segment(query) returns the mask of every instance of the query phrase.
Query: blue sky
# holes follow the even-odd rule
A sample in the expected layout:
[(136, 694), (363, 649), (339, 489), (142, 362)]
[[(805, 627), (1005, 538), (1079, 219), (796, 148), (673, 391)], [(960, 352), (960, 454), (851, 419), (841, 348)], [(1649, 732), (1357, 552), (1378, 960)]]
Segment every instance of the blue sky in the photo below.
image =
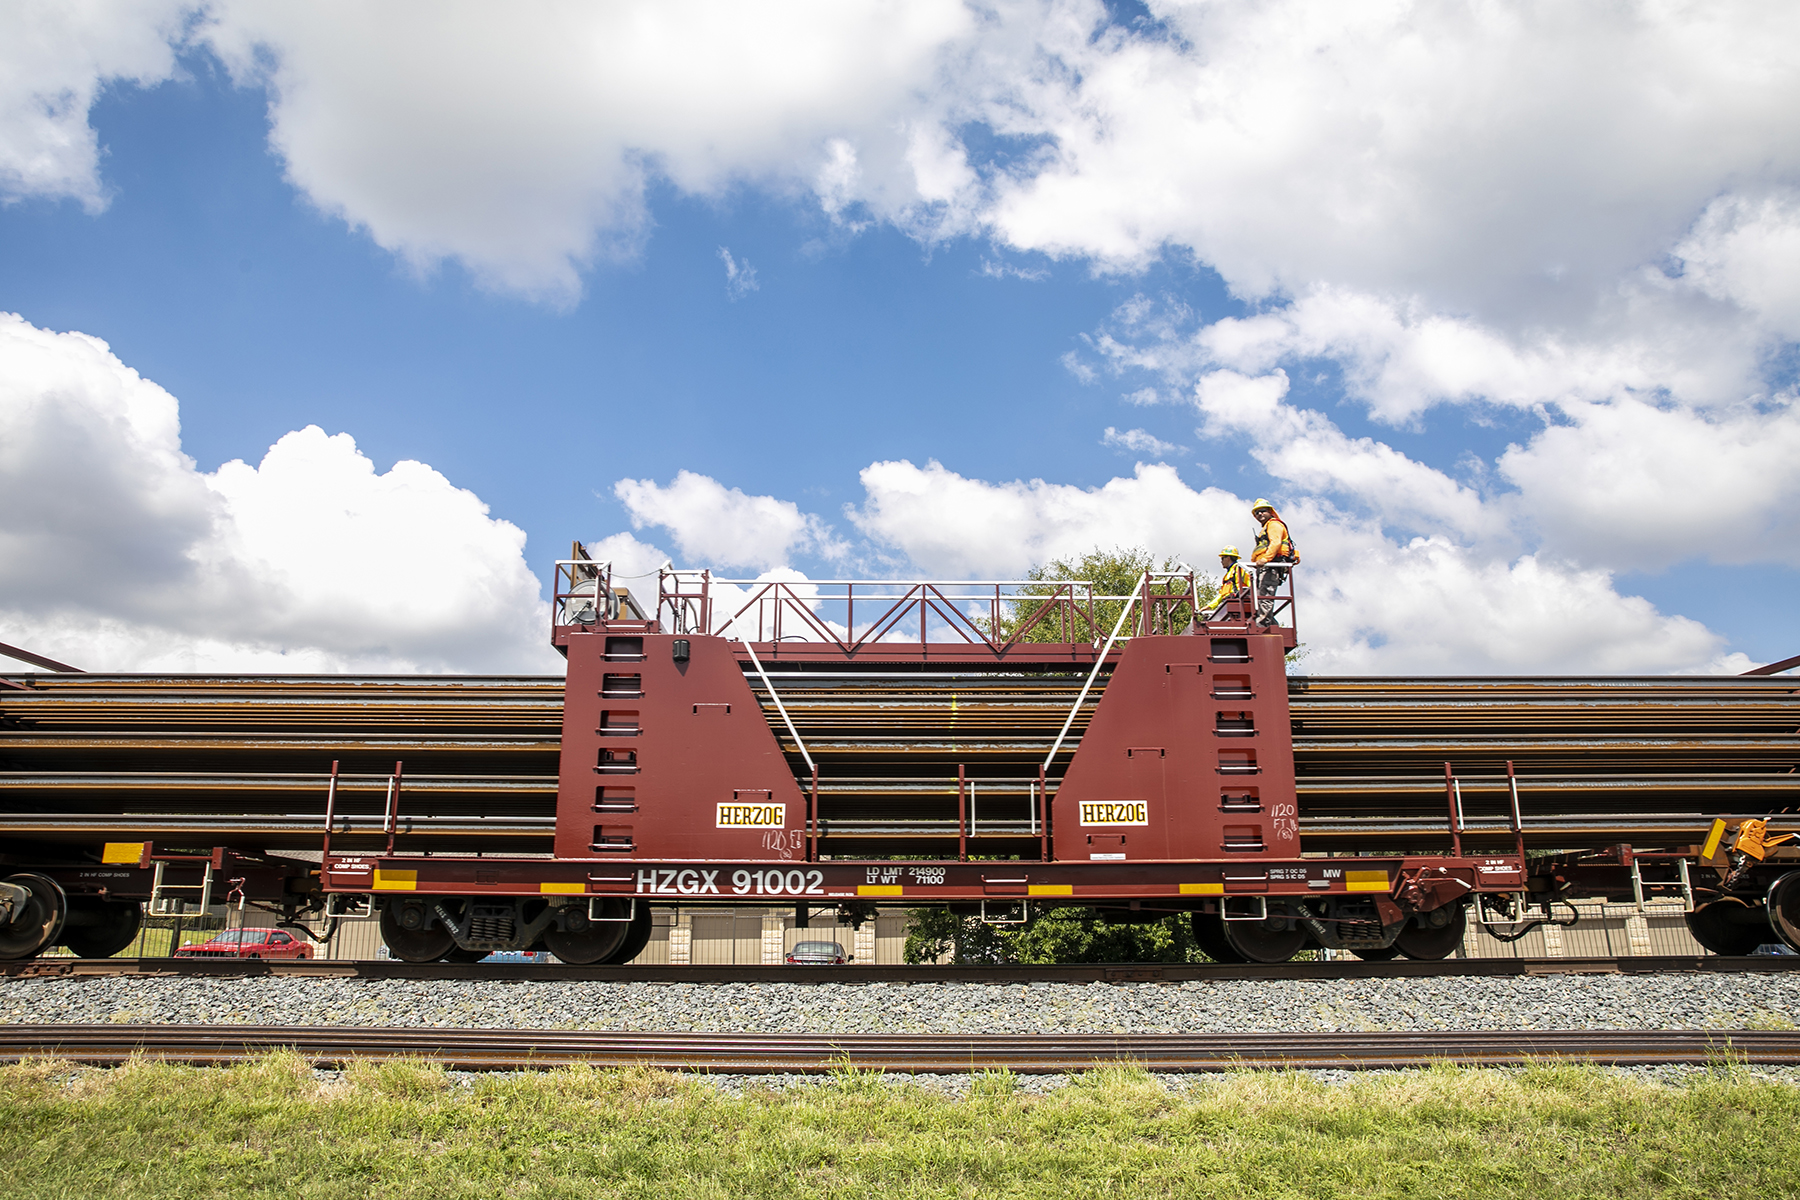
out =
[[(878, 71), (789, 96), (779, 62), (671, 117), (653, 79), (604, 97), (527, 95), (560, 53), (542, 29), (494, 29), (457, 6), (405, 18), (440, 26), (424, 40), (328, 5), (306, 19), (255, 6), (121, 5), (100, 31), (42, 8), (20, 18), (46, 61), (2, 96), (0, 166), (0, 308), (22, 319), (10, 379), (20, 448), (45, 412), (151, 402), (83, 393), (102, 360), (61, 335), (84, 333), (174, 400), (193, 475), (142, 492), (189, 489), (187, 525), (237, 523), (216, 553), (142, 499), (146, 534), (175, 564), (239, 555), (243, 572), (331, 573), (332, 533), (311, 550), (251, 509), (309, 528), (306, 505), (332, 507), (347, 449), (294, 448), (293, 491), (206, 482), (311, 425), (352, 436), (390, 507), (365, 555), (423, 545), (489, 580), (472, 618), (434, 612), (425, 641), (378, 615), (358, 625), (298, 582), (287, 632), (221, 626), (198, 611), (238, 608), (215, 577), (119, 615), (105, 638), (82, 635), (84, 600), (45, 588), (0, 602), (10, 637), (121, 665), (539, 667), (530, 585), (574, 536), (644, 557), (757, 571), (1003, 575), (1098, 542), (1143, 543), (1209, 565), (1217, 542), (1249, 540), (1248, 498), (1279, 497), (1312, 552), (1320, 670), (1724, 670), (1800, 653), (1797, 497), (1792, 363), (1800, 324), (1788, 262), (1800, 225), (1787, 95), (1713, 96), (1697, 63), (1689, 99), (1713, 117), (1649, 130), (1625, 80), (1593, 116), (1590, 81), (1564, 80), (1536, 112), (1454, 115), (1480, 92), (1447, 69), (1399, 79), (1373, 43), (1400, 32), (1442, 53), (1488, 55), (1495, 73), (1559, 37), (1680, 57), (1686, 30), (1595, 19), (1574, 33), (1543, 13), (1498, 44), (1477, 10), (1398, 10), (1363, 28), (1295, 6), (1317, 28), (1275, 36), (1278, 19), (1155, 6), (1160, 26), (1083, 3), (1004, 6), (986, 26), (947, 0), (900, 33), (855, 6), (806, 28), (852, 58), (903, 42)], [(1361, 105), (1371, 126), (1445, 109), (1439, 141), (1483, 146), (1489, 190), (1471, 199), (1468, 161), (1378, 130), (1365, 145), (1311, 151), (1289, 128)], [(524, 105), (499, 131), (454, 128), (462, 55), (503, 34), (491, 108)], [(62, 524), (18, 521), (16, 578), (95, 550)], [(72, 482), (167, 449), (94, 437), (55, 470)], [(775, 31), (762, 44), (678, 47), (670, 72), (790, 52)], [(1535, 186), (1594, 156), (1580, 138), (1645, 149), (1567, 187)], [(1565, 146), (1529, 134), (1560, 111), (1589, 113)], [(447, 484), (381, 484), (399, 460), (429, 464)], [(1662, 153), (1657, 139), (1717, 144), (1726, 131), (1739, 155)], [(1222, 119), (1201, 100), (1236, 80), (1243, 111)], [(371, 45), (353, 69), (331, 58), (355, 26)], [(563, 171), (564, 146), (600, 144), (588, 169)], [(360, 92), (390, 53), (392, 94)], [(446, 499), (457, 488), (489, 506), (488, 523)], [(524, 531), (522, 553), (492, 521)], [(67, 135), (91, 130), (90, 158)]]

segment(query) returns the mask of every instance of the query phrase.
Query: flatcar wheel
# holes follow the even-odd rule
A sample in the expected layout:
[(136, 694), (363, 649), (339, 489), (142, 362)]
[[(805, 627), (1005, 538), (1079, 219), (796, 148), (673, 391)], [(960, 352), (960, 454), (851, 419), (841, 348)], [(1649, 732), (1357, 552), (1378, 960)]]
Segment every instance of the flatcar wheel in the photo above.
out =
[(1770, 923), (1762, 909), (1754, 908), (1739, 898), (1726, 896), (1704, 905), (1685, 915), (1686, 923), (1695, 940), (1707, 949), (1724, 956), (1748, 956), (1771, 938)]
[(1278, 963), (1288, 961), (1306, 945), (1307, 930), (1277, 917), (1259, 921), (1223, 921), (1226, 939), (1246, 961), (1260, 963)]
[(74, 897), (69, 900), (69, 912), (62, 935), (62, 944), (80, 958), (109, 958), (129, 946), (139, 933), (142, 921), (142, 906), (136, 902), (102, 900), (96, 897)]
[(1463, 943), (1466, 932), (1466, 909), (1459, 905), (1452, 910), (1446, 924), (1439, 926), (1423, 925), (1424, 914), (1414, 917), (1396, 938), (1394, 945), (1406, 957), (1417, 960), (1438, 960), (1448, 957)]
[(628, 963), (641, 954), (650, 941), (653, 931), (653, 917), (650, 906), (639, 901), (633, 919), (629, 922), (627, 935), (620, 947), (606, 960), (610, 964), (622, 965)]
[(584, 909), (576, 908), (566, 911), (564, 919), (567, 928), (546, 930), (544, 940), (549, 950), (563, 962), (578, 965), (586, 965), (606, 962), (622, 947), (630, 932), (630, 923), (622, 919), (625, 914), (624, 902), (610, 899), (601, 902), (603, 916), (610, 919), (590, 921)]
[(62, 931), (67, 914), (67, 899), (60, 886), (49, 878), (31, 872), (10, 875), (1, 881), (25, 892), (24, 902), (17, 904), (8, 922), (0, 925), (0, 960), (13, 960), (29, 958), (55, 943)]
[(1782, 941), (1790, 948), (1800, 952), (1800, 871), (1785, 874), (1770, 887), (1767, 898), (1768, 921)]
[(1226, 938), (1222, 919), (1219, 915), (1200, 912), (1191, 913), (1195, 942), (1204, 954), (1215, 962), (1234, 964), (1244, 963), (1248, 960), (1234, 948)]
[(1388, 961), (1398, 956), (1401, 952), (1399, 946), (1391, 944), (1384, 947), (1357, 947), (1350, 950), (1353, 955), (1364, 961)]
[(394, 957), (406, 962), (427, 963), (439, 960), (455, 946), (455, 939), (449, 930), (441, 926), (414, 930), (404, 928), (399, 922), (397, 905), (383, 908), (379, 923), (383, 940)]
[(453, 945), (443, 956), (441, 960), (453, 963), (475, 963), (486, 957), (490, 952), (486, 950), (469, 949)]

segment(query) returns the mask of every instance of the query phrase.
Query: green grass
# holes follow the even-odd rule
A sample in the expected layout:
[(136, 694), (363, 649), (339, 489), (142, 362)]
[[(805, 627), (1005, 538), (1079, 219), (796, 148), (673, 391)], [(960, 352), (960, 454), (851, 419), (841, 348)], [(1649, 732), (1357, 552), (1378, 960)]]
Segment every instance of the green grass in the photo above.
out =
[(1768, 1197), (1800, 1194), (1800, 1090), (1724, 1066), (1680, 1087), (1662, 1087), (1594, 1069), (1550, 1065), (1513, 1073), (1448, 1068), (1363, 1078), (1332, 1087), (1299, 1075), (1244, 1072), (1200, 1080), (1187, 1092), (1172, 1092), (1138, 1070), (1105, 1068), (1044, 1097), (1024, 1095), (1008, 1072), (983, 1072), (961, 1100), (847, 1068), (810, 1086), (729, 1096), (703, 1081), (652, 1071), (567, 1070), (478, 1080), (470, 1087), (423, 1063), (359, 1064), (324, 1084), (295, 1056), (279, 1054), (239, 1068), (203, 1070), (143, 1062), (113, 1071), (78, 1070), (50, 1061), (0, 1068), (0, 1196), (601, 1197), (1053, 1197), (1533, 1197)]

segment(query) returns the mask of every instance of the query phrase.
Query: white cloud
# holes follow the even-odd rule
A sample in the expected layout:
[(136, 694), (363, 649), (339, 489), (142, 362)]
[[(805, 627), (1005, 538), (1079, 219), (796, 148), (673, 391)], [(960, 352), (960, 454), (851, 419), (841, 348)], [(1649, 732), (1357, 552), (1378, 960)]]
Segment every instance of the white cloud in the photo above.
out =
[(1588, 564), (1655, 570), (1696, 558), (1732, 565), (1800, 564), (1800, 401), (1789, 392), (1763, 404), (1703, 412), (1627, 396), (1606, 404), (1564, 405), (1568, 420), (1550, 424), (1523, 446), (1511, 446), (1497, 461), (1498, 474), (1520, 490), (1510, 501), (1549, 549)]
[(1439, 472), (1371, 438), (1350, 438), (1322, 414), (1285, 403), (1289, 382), (1284, 371), (1254, 378), (1223, 370), (1205, 374), (1195, 387), (1195, 405), (1207, 419), (1200, 436), (1248, 435), (1251, 455), (1273, 476), (1315, 493), (1334, 493), (1354, 500), (1409, 528), (1449, 528), (1466, 537), (1481, 538), (1496, 534), (1501, 521), (1483, 506), (1480, 495)]
[(149, 86), (173, 77), (177, 66), (170, 42), (180, 35), (183, 11), (191, 6), (181, 0), (114, 0), (108, 4), (68, 0), (19, 0), (0, 7), (0, 200), (39, 197), (75, 199), (92, 213), (104, 209), (107, 197), (97, 169), (101, 150), (88, 118), (91, 105), (104, 84), (115, 80)]
[(755, 268), (746, 260), (739, 262), (730, 252), (728, 248), (721, 246), (719, 250), (719, 256), (724, 265), (726, 274), (726, 289), (728, 298), (734, 302), (759, 289), (759, 285)]
[(625, 507), (635, 529), (661, 525), (669, 530), (681, 555), (690, 562), (727, 567), (748, 567), (763, 570), (785, 566), (795, 554), (811, 552), (834, 558), (845, 549), (819, 517), (801, 512), (795, 503), (768, 496), (751, 496), (736, 488), (728, 489), (711, 477), (684, 470), (666, 487), (649, 480), (626, 479), (616, 482), (613, 492)]
[(845, 3), (829, 0), (773, 5), (644, 0), (605, 5), (553, 3), (497, 6), (471, 2), (322, 3), (294, 6), (220, 0), (203, 35), (242, 83), (268, 83), (273, 140), (295, 184), (317, 203), (417, 265), (457, 258), (494, 285), (568, 302), (580, 291), (579, 271), (598, 257), (632, 250), (646, 233), (645, 181), (657, 175), (692, 193), (712, 194), (743, 180), (799, 191), (815, 178), (822, 203), (834, 210), (900, 186), (913, 198), (912, 172), (937, 187), (956, 187), (958, 176), (926, 128), (909, 137), (896, 123), (932, 80), (940, 48), (972, 31), (974, 16), (957, 0)]
[(255, 467), (238, 460), (203, 474), (180, 448), (178, 406), (173, 396), (123, 365), (98, 338), (39, 330), (12, 314), (0, 314), (0, 576), (8, 580), (0, 614), (6, 640), (90, 669), (321, 670), (544, 670), (555, 668), (538, 582), (523, 560), (523, 532), (490, 516), (481, 500), (422, 463), (403, 461), (381, 474), (344, 433), (330, 438), (315, 426), (284, 435)]
[(962, 476), (933, 461), (921, 467), (905, 460), (873, 463), (860, 473), (866, 500), (848, 514), (856, 527), (877, 544), (899, 552), (920, 572), (935, 578), (1013, 577), (1052, 558), (1079, 554), (1098, 546), (1142, 546), (1197, 562), (1205, 560), (1221, 530), (1241, 528), (1249, 519), (1244, 502), (1216, 488), (1194, 493), (1170, 466), (1138, 464), (1132, 478), (1116, 478), (1096, 490), (1035, 480), (992, 483)]
[[(1318, 673), (1649, 672), (1743, 669), (1742, 656), (1724, 656), (1723, 639), (1689, 618), (1663, 615), (1644, 599), (1618, 593), (1608, 572), (1575, 567), (1543, 554), (1507, 558), (1437, 537), (1395, 540), (1375, 521), (1346, 515), (1325, 503), (1273, 497), (1292, 526), (1304, 560), (1297, 574), (1302, 637), (1309, 647), (1308, 670)], [(1179, 556), (1205, 571), (1218, 544), (1247, 542), (1255, 531), (1246, 498), (1212, 487), (1195, 492), (1168, 466), (1138, 466), (1134, 476), (1089, 489), (1038, 481), (995, 483), (961, 476), (934, 462), (921, 467), (905, 461), (874, 463), (861, 473), (867, 499), (851, 516), (867, 537), (904, 556), (917, 573), (938, 577), (1016, 575), (1038, 563), (1100, 547), (1136, 545)]]
[[(643, 190), (652, 176), (704, 196), (744, 183), (812, 200), (851, 229), (884, 219), (926, 241), (974, 233), (1013, 249), (1088, 260), (1104, 270), (1135, 270), (1173, 249), (1213, 267), (1243, 297), (1299, 296), (1318, 286), (1420, 300), (1428, 314), (1469, 316), (1516, 332), (1599, 321), (1619, 284), (1668, 253), (1710, 203), (1721, 226), (1748, 219), (1718, 198), (1780, 207), (1800, 176), (1799, 8), (1742, 0), (1683, 6), (1646, 0), (1610, 5), (1423, 3), (1333, 5), (1287, 0), (1251, 5), (1155, 0), (1155, 29), (1112, 26), (1100, 0), (873, 0), (754, 5), (697, 0), (495, 6), (466, 0), (290, 5), (214, 0), (186, 36), (179, 4), (143, 2), (103, 6), (16, 4), (6, 18), (0, 137), (20, 189), (97, 200), (89, 103), (106, 81), (165, 79), (174, 68), (168, 42), (211, 48), (242, 83), (269, 87), (272, 144), (304, 194), (414, 264), (458, 259), (492, 284), (567, 302), (596, 257), (633, 249), (647, 233)], [(1715, 261), (1695, 242), (1694, 269), (1704, 275)]]
[(1685, 280), (1710, 296), (1733, 303), (1750, 313), (1758, 325), (1787, 340), (1800, 340), (1800, 190), (1788, 187), (1753, 197), (1739, 194), (1726, 195), (1709, 204), (1688, 235), (1672, 252), (1683, 264)]
[(1122, 432), (1109, 425), (1104, 431), (1100, 444), (1120, 450), (1159, 457), (1165, 457), (1186, 448), (1162, 440), (1142, 429), (1133, 429)]

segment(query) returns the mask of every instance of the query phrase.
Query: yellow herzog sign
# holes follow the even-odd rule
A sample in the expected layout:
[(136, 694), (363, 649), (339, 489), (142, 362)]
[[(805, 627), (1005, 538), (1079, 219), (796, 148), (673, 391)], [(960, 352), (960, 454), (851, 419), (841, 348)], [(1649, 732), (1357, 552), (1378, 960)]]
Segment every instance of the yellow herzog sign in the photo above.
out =
[(1082, 801), (1079, 806), (1079, 823), (1085, 826), (1148, 825), (1147, 801)]
[(763, 804), (719, 803), (717, 807), (717, 828), (785, 828), (785, 804)]

